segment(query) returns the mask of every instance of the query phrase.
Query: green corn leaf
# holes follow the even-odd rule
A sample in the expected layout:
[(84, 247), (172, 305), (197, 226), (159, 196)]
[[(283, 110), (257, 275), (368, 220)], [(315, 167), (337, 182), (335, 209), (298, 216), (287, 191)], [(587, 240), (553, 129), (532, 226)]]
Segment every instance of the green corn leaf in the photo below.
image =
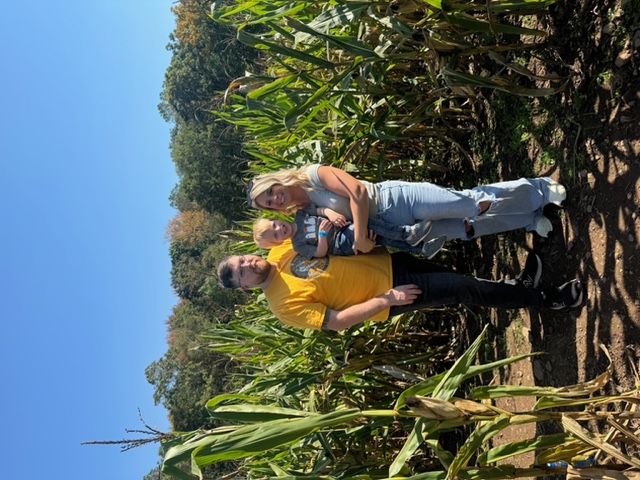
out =
[(225, 405), (214, 408), (207, 407), (211, 416), (216, 419), (240, 422), (261, 422), (284, 418), (305, 417), (311, 414), (304, 411), (286, 408), (260, 405), (246, 404), (238, 405)]
[(288, 472), (281, 468), (277, 465), (271, 462), (269, 462), (269, 466), (273, 471), (276, 474), (277, 478), (286, 478), (291, 476)]
[(487, 4), (488, 10), (494, 13), (513, 14), (522, 14), (539, 13), (547, 9), (552, 4), (556, 3), (556, 0), (493, 0)]
[(285, 116), (284, 121), (285, 127), (289, 130), (291, 129), (299, 116), (310, 108), (330, 91), (334, 85), (330, 84), (326, 84), (321, 87), (304, 102), (288, 111)]
[(424, 436), (427, 426), (435, 424), (435, 422), (429, 422), (423, 419), (417, 419), (412, 430), (399, 453), (397, 454), (389, 468), (389, 477), (393, 477), (399, 473), (411, 457), (424, 441)]
[(302, 418), (275, 420), (249, 425), (241, 428), (230, 434), (218, 437), (217, 442), (210, 442), (202, 446), (197, 455), (197, 461), (199, 467), (220, 461), (236, 460), (272, 449), (290, 443), (324, 428), (329, 428), (333, 426), (346, 424), (360, 416), (360, 411), (355, 409), (341, 410), (321, 415), (312, 415)]
[(292, 7), (290, 4), (282, 7), (276, 10), (272, 13), (260, 16), (253, 20), (247, 22), (246, 25), (252, 25), (267, 24), (286, 16), (293, 16), (307, 8), (307, 5), (303, 2), (295, 2)]
[(576, 399), (557, 397), (550, 396), (540, 398), (534, 407), (534, 410), (543, 410), (564, 407), (569, 407), (585, 405), (602, 405), (615, 402), (626, 402), (640, 404), (640, 399), (622, 395), (623, 396), (611, 396), (594, 398)]
[(464, 468), (479, 448), (490, 439), (509, 425), (510, 421), (509, 417), (505, 415), (500, 415), (493, 420), (482, 424), (472, 432), (458, 452), (452, 462), (447, 472), (447, 480), (452, 480), (458, 478), (460, 470)]
[(534, 438), (516, 442), (513, 442), (495, 447), (484, 453), (479, 456), (477, 462), (481, 465), (485, 465), (507, 459), (511, 457), (523, 454), (545, 448), (552, 448), (565, 443), (572, 439), (571, 435), (564, 433), (559, 434), (539, 436)]
[(442, 447), (438, 438), (431, 438), (434, 437), (438, 437), (440, 433), (439, 431), (435, 431), (430, 434), (425, 443), (432, 449), (443, 467), (446, 469), (448, 469), (454, 459), (454, 455), (449, 451)]
[(264, 452), (280, 446), (288, 444), (322, 429), (345, 424), (361, 416), (359, 409), (344, 409), (321, 415), (311, 415), (301, 418), (291, 418), (275, 420), (247, 425), (230, 432), (216, 435), (206, 435), (198, 440), (169, 448), (164, 457), (163, 467), (171, 468), (190, 458), (192, 475), (201, 476), (201, 467), (221, 461), (237, 460)]
[(544, 76), (535, 74), (525, 67), (512, 62), (508, 62), (505, 57), (494, 51), (489, 51), (488, 56), (499, 64), (504, 66), (517, 73), (533, 80), (546, 80), (557, 81), (561, 78), (557, 75), (550, 75)]
[(237, 6), (223, 5), (223, 0), (217, 0), (212, 2), (210, 8), (209, 18), (218, 23), (226, 25), (233, 24), (233, 21), (228, 19), (228, 17), (236, 13), (240, 13), (251, 9), (260, 3), (260, 0), (252, 0), (243, 3)]
[[(406, 398), (413, 396), (426, 396), (431, 394), (442, 379), (445, 374), (443, 373), (432, 377), (403, 391), (396, 401), (395, 408), (398, 409), (405, 405)], [(470, 367), (464, 379), (466, 380), (475, 376), (481, 375), (510, 364), (534, 356), (539, 355), (539, 353), (533, 353), (529, 354), (524, 354), (481, 365)]]
[(471, 32), (502, 34), (522, 35), (543, 36), (547, 36), (544, 31), (521, 27), (478, 19), (470, 15), (460, 12), (456, 12), (445, 15), (448, 22)]
[(447, 400), (451, 399), (459, 386), (465, 379), (480, 347), (486, 336), (487, 327), (485, 326), (480, 334), (469, 348), (454, 364), (446, 373), (438, 384), (434, 389), (432, 396), (442, 400)]
[(259, 88), (248, 93), (247, 96), (253, 100), (257, 100), (274, 92), (284, 88), (290, 84), (297, 79), (297, 75), (288, 75), (277, 79)]
[(302, 104), (291, 109), (287, 112), (284, 118), (285, 127), (290, 130), (297, 119), (301, 114), (307, 111), (321, 99), (326, 96), (326, 94), (348, 76), (352, 74), (354, 70), (358, 68), (362, 60), (358, 57), (351, 66), (352, 67), (346, 69), (340, 74), (336, 76), (328, 83), (322, 86)]
[(224, 9), (216, 9), (215, 11), (220, 13), (213, 19), (220, 18), (226, 18), (239, 13), (245, 12), (252, 9), (261, 3), (260, 0), (251, 0), (240, 4), (235, 7), (232, 7)]
[(561, 91), (565, 88), (566, 83), (557, 88), (544, 88), (532, 89), (521, 87), (511, 83), (503, 78), (495, 76), (488, 78), (477, 76), (466, 73), (453, 70), (445, 67), (442, 72), (447, 84), (451, 87), (460, 86), (464, 87), (468, 86), (490, 88), (515, 95), (522, 96), (529, 96), (534, 97), (551, 95)]
[(371, 6), (371, 2), (358, 2), (354, 1), (336, 6), (320, 14), (310, 22), (308, 22), (308, 26), (313, 29), (325, 33), (334, 28), (350, 25), (359, 20), (361, 14)]
[(318, 31), (299, 21), (288, 17), (287, 22), (290, 27), (296, 30), (318, 38), (319, 39), (327, 42), (333, 46), (353, 55), (362, 57), (366, 59), (378, 59), (382, 58), (380, 55), (363, 43), (354, 38), (326, 34)]
[(278, 54), (320, 67), (329, 69), (333, 69), (334, 64), (321, 58), (272, 42), (262, 39), (255, 35), (247, 33), (243, 30), (239, 30), (237, 34), (237, 38), (241, 43), (273, 54)]
[(556, 389), (552, 387), (536, 387), (520, 386), (498, 385), (493, 385), (491, 386), (482, 386), (472, 389), (469, 395), (472, 399), (478, 400), (489, 399), (494, 399), (510, 397), (525, 396), (533, 396), (552, 395)]
[(413, 475), (409, 477), (396, 477), (396, 479), (386, 479), (389, 480), (444, 480), (446, 477), (446, 471), (431, 471), (423, 473)]
[(224, 402), (236, 400), (249, 401), (253, 401), (257, 402), (261, 399), (258, 397), (242, 394), (230, 394), (222, 394), (212, 398), (207, 402), (206, 407), (208, 410), (212, 410), (216, 408)]
[(283, 392), (284, 395), (293, 395), (311, 385), (315, 383), (319, 380), (319, 374), (303, 374), (298, 377), (291, 380), (287, 385)]

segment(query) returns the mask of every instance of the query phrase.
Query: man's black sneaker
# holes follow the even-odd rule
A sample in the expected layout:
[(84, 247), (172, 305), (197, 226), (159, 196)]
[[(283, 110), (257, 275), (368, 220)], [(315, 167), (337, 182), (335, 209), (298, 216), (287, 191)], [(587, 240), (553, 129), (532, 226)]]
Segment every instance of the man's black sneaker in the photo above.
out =
[(536, 288), (539, 286), (542, 273), (542, 262), (540, 258), (537, 254), (530, 252), (527, 257), (525, 263), (524, 268), (516, 278), (515, 280), (519, 283), (528, 288)]
[(582, 284), (579, 280), (575, 279), (558, 286), (547, 290), (543, 293), (545, 306), (554, 310), (563, 310), (577, 307), (582, 304), (584, 296), (584, 288)]

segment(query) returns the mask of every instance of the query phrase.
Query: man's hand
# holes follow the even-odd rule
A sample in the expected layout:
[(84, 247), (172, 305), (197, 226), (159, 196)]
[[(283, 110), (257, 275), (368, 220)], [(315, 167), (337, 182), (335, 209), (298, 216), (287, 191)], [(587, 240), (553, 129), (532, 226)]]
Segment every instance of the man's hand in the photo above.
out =
[(384, 298), (388, 301), (390, 306), (399, 306), (412, 304), (422, 292), (418, 286), (414, 284), (408, 284), (395, 287), (389, 290), (384, 294)]
[(339, 331), (360, 323), (368, 319), (390, 307), (412, 304), (422, 292), (416, 284), (408, 284), (395, 287), (389, 290), (385, 293), (372, 298), (359, 304), (353, 305), (340, 311), (327, 309), (324, 329)]

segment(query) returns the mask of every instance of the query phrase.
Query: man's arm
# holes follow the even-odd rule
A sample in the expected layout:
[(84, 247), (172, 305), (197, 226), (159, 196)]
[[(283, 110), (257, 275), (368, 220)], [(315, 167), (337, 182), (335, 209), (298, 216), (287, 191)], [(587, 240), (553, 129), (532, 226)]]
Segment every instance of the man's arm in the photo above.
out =
[(407, 305), (413, 303), (421, 292), (418, 286), (413, 284), (409, 284), (396, 287), (389, 290), (383, 294), (342, 310), (337, 310), (327, 309), (323, 328), (330, 330), (339, 331), (360, 323), (374, 316), (387, 308), (394, 306)]

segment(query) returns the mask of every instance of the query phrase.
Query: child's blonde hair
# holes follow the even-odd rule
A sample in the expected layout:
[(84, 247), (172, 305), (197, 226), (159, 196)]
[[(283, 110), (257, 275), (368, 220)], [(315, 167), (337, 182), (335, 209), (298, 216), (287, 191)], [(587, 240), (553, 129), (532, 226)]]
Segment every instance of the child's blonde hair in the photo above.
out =
[(273, 230), (273, 221), (265, 218), (259, 218), (254, 222), (253, 227), (253, 238), (255, 243), (261, 248), (269, 249), (279, 245), (281, 244), (265, 238), (266, 233)]

